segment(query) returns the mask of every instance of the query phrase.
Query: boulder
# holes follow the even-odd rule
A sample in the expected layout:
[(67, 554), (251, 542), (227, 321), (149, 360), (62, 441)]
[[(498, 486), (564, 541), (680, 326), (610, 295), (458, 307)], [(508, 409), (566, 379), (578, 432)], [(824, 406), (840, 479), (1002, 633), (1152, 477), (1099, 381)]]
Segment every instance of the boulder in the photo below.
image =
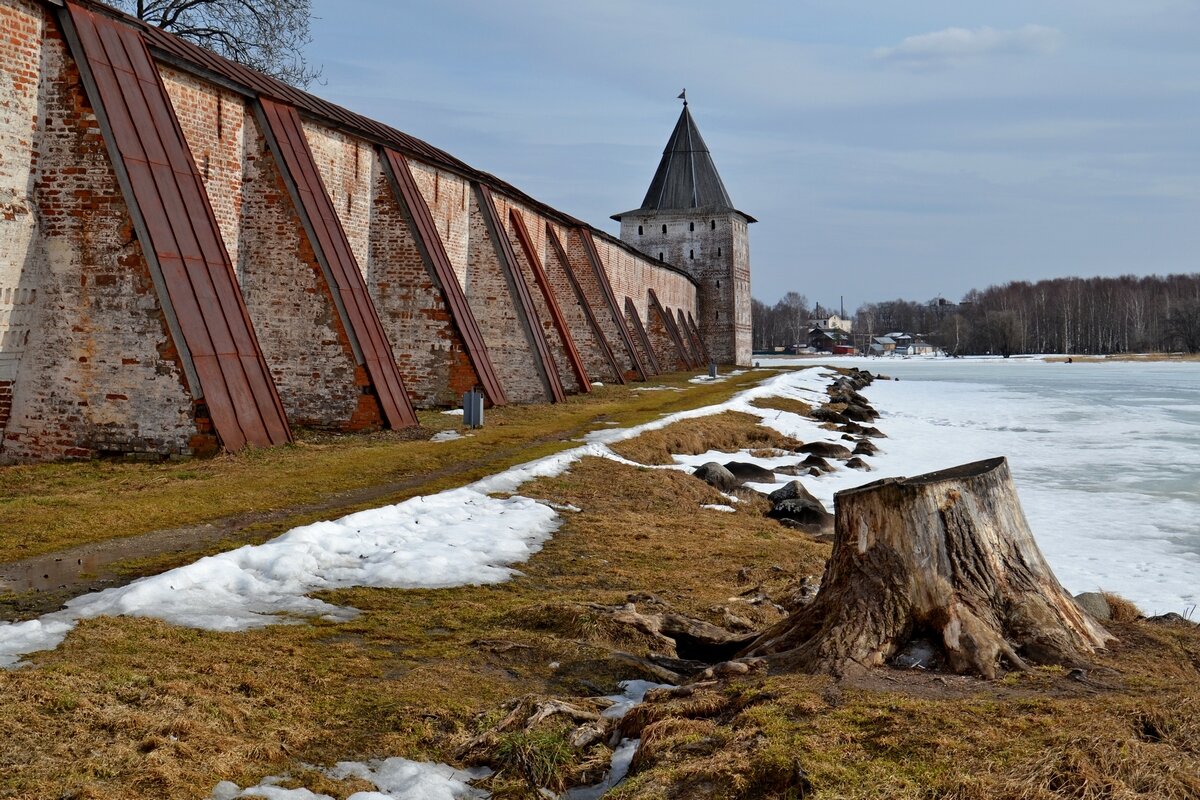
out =
[(821, 406), (811, 413), (812, 418), (818, 421), (839, 424), (844, 424), (850, 420), (844, 415), (828, 406)]
[(1108, 602), (1102, 593), (1096, 592), (1085, 592), (1075, 596), (1074, 599), (1080, 607), (1098, 621), (1105, 621), (1111, 619), (1111, 612)]
[(731, 492), (739, 487), (741, 483), (728, 469), (716, 462), (708, 462), (696, 469), (692, 475), (699, 478), (720, 491)]
[(858, 432), (863, 436), (873, 438), (887, 438), (885, 434), (876, 428), (871, 426), (861, 426)]
[(870, 471), (871, 467), (858, 456), (854, 456), (846, 461), (845, 464), (848, 468), (864, 471)]
[(816, 470), (818, 474), (825, 472), (834, 472), (836, 468), (825, 459), (816, 455), (810, 455), (798, 465), (802, 468), (806, 467), (812, 470)]
[(846, 407), (842, 413), (851, 421), (861, 422), (871, 422), (878, 418), (879, 414), (870, 406), (858, 404), (851, 404)]
[(815, 498), (799, 481), (791, 481), (782, 487), (772, 492), (768, 496), (768, 500), (773, 504), (781, 502), (785, 500), (805, 500), (822, 508), (820, 501)]
[(853, 455), (863, 455), (872, 456), (877, 454), (878, 448), (871, 442), (865, 439), (858, 441), (853, 451)]
[(766, 516), (780, 521), (790, 527), (813, 533), (828, 533), (833, 531), (834, 516), (825, 510), (820, 503), (798, 498), (780, 501), (773, 506)]
[(849, 458), (852, 454), (850, 450), (846, 446), (839, 444), (827, 442), (810, 442), (798, 448), (798, 452), (810, 454), (826, 458), (835, 458), (840, 459)]
[(738, 480), (742, 482), (769, 483), (776, 483), (776, 476), (772, 471), (753, 463), (732, 461), (727, 463), (723, 466)]

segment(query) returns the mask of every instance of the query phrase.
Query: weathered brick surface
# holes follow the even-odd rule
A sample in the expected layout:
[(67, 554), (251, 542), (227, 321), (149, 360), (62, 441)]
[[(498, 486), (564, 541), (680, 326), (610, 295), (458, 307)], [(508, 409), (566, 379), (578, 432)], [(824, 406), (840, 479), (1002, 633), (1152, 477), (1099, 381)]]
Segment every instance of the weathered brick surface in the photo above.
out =
[(618, 308), (619, 317), (615, 318), (605, 293), (602, 288), (594, 268), (585, 250), (583, 241), (578, 231), (570, 231), (567, 239), (564, 243), (574, 272), (593, 311), (596, 320), (616, 360), (626, 379), (638, 379), (638, 373), (625, 339), (618, 325), (624, 325), (623, 314)]
[(233, 263), (238, 264), (238, 243), (240, 239), (244, 144), (244, 121), (247, 108), (242, 97), (210, 83), (206, 83), (170, 67), (159, 67), (165, 87), (204, 184), (225, 245)]
[[(559, 301), (560, 308), (590, 377), (601, 382), (616, 382), (619, 378), (603, 354), (600, 336), (588, 321), (583, 305), (586, 300), (576, 293), (567, 275), (568, 266), (561, 261), (555, 248), (547, 246), (547, 256), (544, 264), (548, 278)], [(566, 247), (569, 231), (556, 228), (559, 239)], [(545, 225), (541, 223), (540, 227), (544, 235)]]
[(326, 189), (349, 241), (354, 256), (365, 277), (369, 257), (374, 189), (373, 178), (378, 167), (375, 148), (368, 143), (351, 137), (343, 133), (306, 120), (303, 125), (306, 138)]
[(12, 383), (2, 457), (5, 461), (82, 457), (107, 453), (186, 454), (212, 445), (198, 427), (175, 349), (94, 115), (80, 88), (79, 76), (53, 23), (38, 4), (9, 0), (0, 7), (0, 28), (6, 33), (0, 51), (0, 73), (7, 80), (0, 103), (1, 203), (0, 301), (5, 312), (0, 340), (2, 380)]
[[(29, 0), (0, 0), (0, 256), (0, 459), (81, 457), (103, 452), (144, 452), (165, 455), (212, 450), (215, 440), (205, 406), (192, 400), (167, 322), (94, 118), (88, 107), (74, 66), (44, 5)], [(363, 369), (357, 365), (331, 293), (279, 173), (242, 96), (169, 65), (159, 65), (163, 80), (201, 175), (263, 350), (292, 424), (341, 429), (379, 426), (381, 416)], [(624, 298), (631, 297), (658, 359), (673, 348), (652, 318), (646, 292), (652, 287), (670, 313), (692, 313), (709, 337), (738, 358), (740, 336), (749, 330), (748, 250), (743, 218), (725, 218), (695, 252), (696, 265), (683, 264), (683, 250), (664, 250), (664, 260), (682, 264), (710, 290), (703, 299), (688, 278), (601, 236), (595, 238), (600, 260), (619, 303), (616, 320), (575, 231), (554, 221), (601, 331), (594, 330), (546, 234), (547, 217), (534, 206), (496, 191), (497, 211), (531, 295), (536, 319), (565, 390), (578, 388), (567, 349), (508, 217), (511, 206), (519, 209), (572, 339), (591, 379), (612, 382), (618, 378), (603, 350), (602, 336), (625, 375), (636, 376), (622, 327), (642, 347), (625, 317)], [(374, 144), (306, 117), (304, 129), (316, 163), (366, 280), (409, 392), (420, 406), (457, 404), (459, 393), (478, 382), (468, 354), (381, 173)], [(413, 159), (411, 168), (509, 397), (514, 402), (544, 402), (547, 393), (532, 344), (467, 178)], [(711, 244), (733, 254), (733, 267), (711, 261)]]
[(440, 237), (461, 284), (465, 289), (467, 281), (471, 197), (472, 193), (469, 181), (461, 177), (425, 164), (415, 159), (408, 159), (414, 180), (427, 204)]
[[(661, 367), (666, 371), (681, 371), (688, 368), (673, 337), (671, 336), (665, 321), (652, 304), (648, 303), (649, 307), (647, 329), (650, 340)], [(665, 313), (670, 313), (664, 309)]]
[(351, 347), (328, 285), (279, 170), (254, 119), (246, 115), (242, 211), (238, 270), (241, 288), (257, 337), (292, 425), (355, 430), (380, 426), (378, 402), (366, 391), (370, 384), (364, 370), (356, 364)]
[[(621, 220), (621, 238), (650, 257), (680, 267), (697, 279), (701, 286), (696, 322), (711, 354), (720, 363), (748, 365), (751, 359), (749, 250), (748, 225), (745, 217), (736, 212), (712, 213), (697, 211), (626, 215)], [(676, 308), (691, 308), (675, 299), (669, 300), (660, 294), (662, 304)]]
[(519, 403), (545, 402), (548, 398), (538, 366), (537, 355), (530, 343), (517, 309), (517, 301), (511, 292), (491, 236), (473, 191), (469, 198), (469, 224), (467, 276), (463, 286), (468, 302), (478, 321), (505, 393), (511, 401)]
[(406, 387), (416, 407), (453, 406), (460, 402), (461, 394), (481, 383), (443, 298), (423, 260), (410, 227), (381, 170), (376, 166), (375, 187), (368, 265), (368, 287), (390, 341)]
[(499, 218), (505, 227), (520, 270), (528, 287), (538, 319), (537, 323), (541, 327), (562, 386), (567, 393), (574, 393), (579, 389), (576, 377), (571, 368), (567, 347), (554, 322), (542, 289), (519, 241), (510, 218), (510, 210), (515, 207), (526, 221), (526, 228), (529, 229), (528, 220), (534, 220), (540, 235), (528, 230), (534, 246), (535, 254), (544, 270), (545, 258), (545, 246), (544, 225), (539, 217), (527, 209), (517, 205), (499, 193), (493, 195)]

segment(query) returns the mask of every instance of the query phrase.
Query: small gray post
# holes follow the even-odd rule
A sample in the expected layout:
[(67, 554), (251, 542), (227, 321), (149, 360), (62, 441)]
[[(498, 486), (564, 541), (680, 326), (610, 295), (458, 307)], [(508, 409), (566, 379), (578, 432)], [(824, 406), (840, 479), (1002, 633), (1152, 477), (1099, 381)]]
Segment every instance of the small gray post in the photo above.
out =
[(484, 392), (477, 387), (463, 394), (463, 425), (468, 428), (478, 428), (483, 426), (484, 420)]
[(710, 361), (708, 368), (708, 373), (710, 378), (717, 378), (717, 365), (715, 361)]

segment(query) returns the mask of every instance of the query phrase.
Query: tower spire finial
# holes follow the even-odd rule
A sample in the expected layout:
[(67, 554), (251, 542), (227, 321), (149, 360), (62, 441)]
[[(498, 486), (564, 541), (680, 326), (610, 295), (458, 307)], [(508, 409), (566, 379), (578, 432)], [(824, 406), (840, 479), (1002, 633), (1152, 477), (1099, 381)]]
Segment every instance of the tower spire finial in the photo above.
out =
[(686, 88), (681, 91), (680, 95), (676, 98), (683, 100), (683, 104), (685, 107), (689, 104), (686, 97)]

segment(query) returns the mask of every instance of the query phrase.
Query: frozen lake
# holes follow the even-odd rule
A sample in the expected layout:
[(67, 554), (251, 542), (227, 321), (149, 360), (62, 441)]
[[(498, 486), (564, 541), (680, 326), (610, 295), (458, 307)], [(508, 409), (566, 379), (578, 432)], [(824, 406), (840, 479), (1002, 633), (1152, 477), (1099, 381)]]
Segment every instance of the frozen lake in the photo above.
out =
[[(1102, 588), (1124, 595), (1150, 614), (1172, 611), (1187, 614), (1200, 600), (1200, 362), (1062, 364), (1015, 359), (846, 359), (817, 362), (853, 366), (901, 379), (875, 382), (864, 393), (883, 416), (877, 424), (890, 438), (877, 442), (885, 452), (870, 460), (876, 471), (865, 476), (828, 476), (838, 489), (891, 475), (912, 475), (1000, 454), (1008, 457), (1026, 515), (1039, 544), (1063, 584), (1074, 593)], [(759, 358), (765, 367), (774, 363), (812, 366), (815, 360)]]

